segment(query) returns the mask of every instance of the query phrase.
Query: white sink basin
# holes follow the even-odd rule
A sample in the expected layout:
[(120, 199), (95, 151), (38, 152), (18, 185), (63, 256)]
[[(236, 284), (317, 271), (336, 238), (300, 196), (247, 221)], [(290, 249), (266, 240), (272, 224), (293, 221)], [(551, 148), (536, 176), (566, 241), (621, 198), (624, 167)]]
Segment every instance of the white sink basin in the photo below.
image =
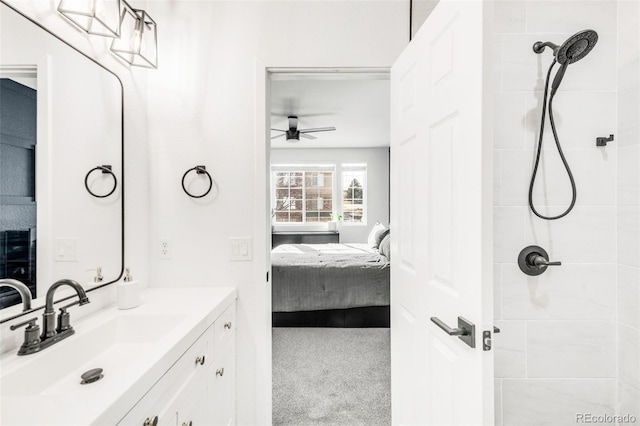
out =
[[(15, 350), (0, 356), (0, 424), (40, 426), (97, 425), (115, 425), (122, 419), (188, 348), (236, 298), (236, 289), (225, 287), (199, 288), (148, 288), (141, 293), (141, 306), (130, 310), (119, 310), (112, 305), (71, 323), (77, 333), (38, 353), (18, 357)], [(102, 368), (104, 377), (93, 383), (81, 385), (81, 374), (93, 368)]]
[[(114, 318), (90, 330), (77, 330), (75, 334), (36, 354), (23, 356), (37, 358), (2, 377), (2, 385), (0, 394), (23, 395), (43, 395), (66, 393), (66, 394), (87, 391), (89, 386), (94, 387), (116, 380), (122, 374), (127, 372), (127, 366), (135, 364), (137, 358), (145, 357), (149, 350), (153, 350), (153, 346), (185, 317), (178, 315), (129, 315)], [(90, 384), (80, 385), (81, 374), (93, 368), (103, 368), (104, 379)]]

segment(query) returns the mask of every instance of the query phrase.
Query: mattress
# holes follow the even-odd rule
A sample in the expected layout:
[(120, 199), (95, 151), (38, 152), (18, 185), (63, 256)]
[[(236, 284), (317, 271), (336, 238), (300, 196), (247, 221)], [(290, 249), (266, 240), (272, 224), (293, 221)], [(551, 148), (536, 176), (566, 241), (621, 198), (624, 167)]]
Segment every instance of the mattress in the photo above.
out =
[(272, 312), (288, 312), (339, 309), (373, 306), (385, 306), (390, 304), (390, 265), (386, 257), (371, 249), (365, 244), (285, 244), (272, 249)]

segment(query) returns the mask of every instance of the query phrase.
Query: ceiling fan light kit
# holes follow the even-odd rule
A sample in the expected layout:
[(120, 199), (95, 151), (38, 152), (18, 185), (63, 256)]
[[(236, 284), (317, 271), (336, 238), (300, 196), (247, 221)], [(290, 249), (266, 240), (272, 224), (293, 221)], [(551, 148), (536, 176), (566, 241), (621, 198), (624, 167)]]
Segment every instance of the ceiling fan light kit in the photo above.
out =
[(334, 131), (337, 129), (334, 127), (326, 127), (318, 128), (302, 129), (298, 129), (298, 116), (288, 116), (288, 120), (289, 130), (277, 129), (272, 128), (271, 130), (274, 131), (282, 132), (281, 134), (271, 137), (272, 140), (286, 135), (286, 141), (292, 143), (299, 142), (301, 137), (307, 139), (316, 139), (318, 138), (307, 133), (322, 132), (330, 131)]

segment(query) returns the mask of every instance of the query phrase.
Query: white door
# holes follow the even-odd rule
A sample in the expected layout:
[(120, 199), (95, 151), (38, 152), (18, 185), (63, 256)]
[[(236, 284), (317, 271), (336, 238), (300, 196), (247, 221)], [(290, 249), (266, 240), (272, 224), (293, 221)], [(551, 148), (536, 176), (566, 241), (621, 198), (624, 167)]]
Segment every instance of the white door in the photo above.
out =
[[(391, 212), (392, 236), (391, 257), (392, 373), (392, 420), (396, 425), (493, 425), (493, 351), (483, 349), (483, 330), (492, 333), (492, 165), (490, 84), (491, 64), (485, 59), (490, 55), (485, 48), (486, 16), (491, 15), (481, 1), (440, 0), (439, 4), (391, 69)], [(458, 317), (462, 317), (475, 325), (474, 349), (455, 335), (449, 335), (432, 321), (432, 317), (453, 328), (458, 328)]]

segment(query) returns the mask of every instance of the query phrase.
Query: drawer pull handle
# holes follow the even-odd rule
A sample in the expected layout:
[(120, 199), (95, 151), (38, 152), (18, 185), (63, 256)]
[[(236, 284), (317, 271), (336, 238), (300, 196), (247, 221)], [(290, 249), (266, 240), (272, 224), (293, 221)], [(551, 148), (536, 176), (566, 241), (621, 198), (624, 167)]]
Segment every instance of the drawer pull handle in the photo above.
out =
[(195, 363), (196, 361), (196, 364), (204, 365), (205, 361), (205, 357), (204, 355), (200, 357), (197, 357)]
[(216, 375), (222, 377), (224, 373), (224, 368), (221, 368), (216, 370)]
[(157, 415), (150, 419), (148, 418), (144, 421), (143, 426), (156, 426), (158, 422), (158, 417)]
[(230, 330), (232, 326), (232, 322), (230, 320), (228, 323), (227, 321), (224, 325), (224, 329), (225, 328)]
[(189, 421), (187, 424), (186, 422), (182, 423), (182, 426), (192, 426), (192, 421)]

